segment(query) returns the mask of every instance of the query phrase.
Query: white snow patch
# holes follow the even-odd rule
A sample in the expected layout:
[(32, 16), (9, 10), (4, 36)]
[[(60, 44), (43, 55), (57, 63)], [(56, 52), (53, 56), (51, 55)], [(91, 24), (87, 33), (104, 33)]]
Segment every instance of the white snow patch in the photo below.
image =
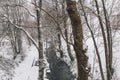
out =
[(36, 48), (37, 47), (31, 46), (29, 50), (27, 52), (26, 50), (26, 55), (27, 55), (24, 61), (21, 63), (19, 65), (15, 70), (15, 74), (13, 78), (13, 80), (37, 80), (38, 78), (38, 72), (39, 68), (36, 66), (32, 66), (33, 61), (34, 59), (38, 59), (38, 52)]

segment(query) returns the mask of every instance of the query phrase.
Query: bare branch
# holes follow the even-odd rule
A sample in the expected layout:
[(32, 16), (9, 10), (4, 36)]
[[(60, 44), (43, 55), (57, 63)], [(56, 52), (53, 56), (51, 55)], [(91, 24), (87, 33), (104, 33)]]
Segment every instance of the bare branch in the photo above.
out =
[(36, 41), (30, 36), (30, 35), (24, 28), (17, 25), (12, 22), (13, 21), (7, 18), (9, 17), (3, 16), (4, 17), (11, 23), (9, 24), (11, 24), (25, 33), (29, 39), (30, 39), (37, 49), (39, 49), (39, 48)]
[[(52, 18), (54, 22), (57, 26), (57, 27), (59, 30), (64, 40), (69, 44), (74, 45), (73, 43), (67, 41), (63, 34), (63, 33), (59, 25), (59, 24), (54, 17), (47, 12), (47, 11), (42, 8), (40, 9), (50, 17)], [(31, 3), (38, 8), (40, 7), (36, 5), (37, 4)]]
[(28, 13), (28, 14), (36, 19), (36, 17), (28, 10), (29, 9), (25, 7), (25, 6), (17, 4), (13, 4), (11, 5), (7, 4), (3, 6), (15, 7), (19, 7), (17, 6), (24, 8)]

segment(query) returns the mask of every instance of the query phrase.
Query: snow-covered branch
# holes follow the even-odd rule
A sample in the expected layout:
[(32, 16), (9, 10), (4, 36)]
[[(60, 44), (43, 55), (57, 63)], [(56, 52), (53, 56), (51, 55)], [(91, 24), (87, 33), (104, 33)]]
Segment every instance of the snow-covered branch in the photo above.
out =
[(9, 17), (4, 16), (10, 23), (11, 24), (25, 33), (26, 35), (31, 41), (35, 46), (38, 50), (39, 48), (37, 44), (37, 43), (31, 36), (24, 28), (17, 25), (12, 22), (13, 21), (8, 18)]

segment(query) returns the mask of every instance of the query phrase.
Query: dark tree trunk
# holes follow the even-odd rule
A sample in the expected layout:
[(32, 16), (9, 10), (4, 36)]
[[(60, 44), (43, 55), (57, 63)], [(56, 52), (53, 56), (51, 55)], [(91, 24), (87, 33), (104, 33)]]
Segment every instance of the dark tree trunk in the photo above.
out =
[(112, 69), (112, 59), (113, 55), (112, 50), (112, 37), (111, 33), (112, 35), (110, 28), (110, 23), (109, 19), (105, 5), (105, 4), (104, 0), (100, 0), (102, 1), (103, 8), (105, 19), (106, 26), (107, 34), (107, 38), (108, 46), (107, 44), (108, 48), (108, 54), (109, 52), (108, 57), (108, 64), (105, 64), (108, 66), (107, 69), (108, 67), (107, 72), (107, 80), (113, 79), (112, 78), (112, 74), (113, 76)]
[(76, 3), (77, 2), (73, 1), (66, 0), (67, 4), (67, 11), (70, 18), (73, 32), (74, 40), (74, 49), (76, 54), (78, 67), (78, 76), (77, 80), (88, 80), (88, 76), (89, 72), (87, 68), (88, 58), (85, 54), (83, 48), (83, 32), (81, 23), (81, 19), (78, 12), (77, 8)]
[[(111, 46), (110, 34), (109, 34), (109, 27), (110, 25), (109, 25), (109, 21), (108, 22), (107, 15), (106, 15), (106, 9), (105, 9), (104, 1), (102, 0), (102, 4), (103, 4), (103, 11), (104, 11), (105, 21), (106, 21), (107, 36), (106, 36), (105, 29), (104, 29), (104, 26), (102, 22), (102, 20), (100, 16), (100, 10), (99, 10), (99, 5), (98, 5), (99, 4), (97, 0), (95, 0), (96, 8), (97, 9), (97, 14), (99, 14), (98, 19), (99, 19), (99, 23), (101, 27), (102, 35), (103, 36), (103, 41), (104, 41), (104, 49), (105, 49), (105, 59), (106, 59), (106, 71), (107, 73), (106, 74), (108, 75), (106, 77), (107, 77), (107, 80), (110, 80), (110, 76), (112, 75), (110, 74), (110, 67), (111, 66), (110, 63), (112, 64), (110, 60), (110, 63), (109, 63), (109, 59), (110, 57), (109, 56), (113, 57), (111, 55), (112, 52), (111, 52), (111, 50), (108, 49), (111, 49), (112, 46)], [(111, 47), (110, 46), (111, 46)], [(110, 55), (109, 55), (110, 54)]]
[[(41, 25), (40, 25), (40, 22), (41, 22), (40, 16), (41, 17), (41, 7), (42, 7), (42, 0), (40, 0), (38, 2), (39, 9), (36, 9), (36, 16), (37, 16), (37, 30), (38, 30), (38, 47), (39, 47), (38, 52), (39, 53), (39, 77), (38, 80), (44, 80), (44, 65), (43, 65), (43, 43), (42, 43), (42, 36), (41, 35), (43, 35), (41, 34), (41, 27), (40, 27)], [(39, 10), (40, 9), (40, 10)]]

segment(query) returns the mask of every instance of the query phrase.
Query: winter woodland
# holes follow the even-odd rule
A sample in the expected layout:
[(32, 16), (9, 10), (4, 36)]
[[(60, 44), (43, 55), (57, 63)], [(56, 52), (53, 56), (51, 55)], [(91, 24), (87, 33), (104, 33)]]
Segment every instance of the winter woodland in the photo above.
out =
[(120, 80), (120, 22), (120, 0), (0, 0), (0, 80)]

